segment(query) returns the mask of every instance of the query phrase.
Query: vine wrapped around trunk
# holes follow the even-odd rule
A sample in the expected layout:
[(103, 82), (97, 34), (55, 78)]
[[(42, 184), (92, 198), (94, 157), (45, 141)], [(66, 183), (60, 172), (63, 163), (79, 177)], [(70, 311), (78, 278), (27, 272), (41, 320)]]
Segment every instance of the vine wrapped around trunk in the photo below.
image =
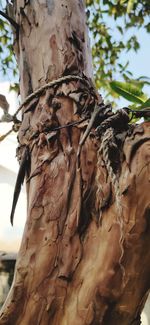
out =
[(92, 80), (91, 57), (88, 41), (83, 1), (66, 0), (28, 1), (15, 0), (14, 5), (14, 13), (19, 29), (19, 38), (15, 45), (20, 71), (20, 89), (23, 100), (42, 86), (56, 79), (52, 86), (47, 87), (24, 103), (22, 110), (22, 122), (18, 134), (19, 145), (17, 153), (20, 161), (20, 172), (17, 184), (26, 176), (28, 208), (26, 224), (16, 266), (14, 280), (9, 294), (0, 314), (0, 325), (49, 325), (83, 325), (87, 324), (118, 325), (140, 324), (140, 315), (150, 287), (149, 273), (150, 269), (150, 259), (149, 246), (150, 242), (149, 177), (150, 149), (150, 127), (149, 122), (136, 126), (130, 126), (127, 114), (121, 110), (115, 115), (109, 106), (105, 106), (101, 97), (95, 90)]

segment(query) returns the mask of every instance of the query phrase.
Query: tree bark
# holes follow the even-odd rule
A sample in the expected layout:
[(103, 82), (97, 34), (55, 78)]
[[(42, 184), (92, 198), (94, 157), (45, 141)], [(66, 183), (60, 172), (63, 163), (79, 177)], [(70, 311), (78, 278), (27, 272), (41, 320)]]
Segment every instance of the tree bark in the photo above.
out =
[[(16, 49), (20, 72), (20, 88), (22, 99), (43, 85), (60, 77), (70, 75), (70, 80), (59, 84), (44, 91), (23, 107), (22, 124), (19, 131), (19, 145), (18, 156), (21, 160), (27, 147), (29, 159), (26, 163), (26, 174), (28, 205), (27, 219), (15, 271), (14, 281), (7, 299), (1, 311), (0, 325), (49, 325), (83, 325), (87, 324), (118, 325), (140, 324), (140, 314), (144, 305), (150, 286), (149, 274), (150, 270), (150, 221), (149, 179), (150, 149), (150, 126), (148, 122), (138, 126), (130, 127), (124, 130), (124, 140), (116, 150), (118, 156), (108, 155), (108, 149), (112, 138), (98, 138), (94, 127), (81, 147), (81, 141), (87, 126), (89, 115), (85, 113), (85, 109), (93, 111), (93, 103), (102, 103), (92, 84), (91, 54), (89, 48), (83, 1), (66, 0), (28, 1), (17, 0), (14, 4), (16, 20), (20, 26), (19, 39)], [(84, 80), (74, 80), (72, 75), (79, 75)], [(111, 166), (115, 159), (116, 170)], [(65, 126), (71, 123), (77, 123), (72, 126)], [(120, 129), (117, 135), (123, 136)]]

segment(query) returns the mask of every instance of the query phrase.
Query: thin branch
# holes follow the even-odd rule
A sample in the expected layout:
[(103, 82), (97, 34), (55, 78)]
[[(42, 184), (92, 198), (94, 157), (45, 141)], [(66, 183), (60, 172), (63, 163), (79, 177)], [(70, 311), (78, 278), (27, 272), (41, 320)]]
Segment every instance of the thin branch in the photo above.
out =
[(10, 23), (16, 30), (18, 33), (19, 27), (19, 25), (10, 17), (5, 13), (4, 12), (0, 10), (0, 15), (4, 17), (4, 18), (10, 22)]
[(132, 119), (133, 117), (133, 116), (137, 118), (139, 117), (139, 118), (143, 117), (147, 118), (145, 117), (150, 117), (150, 107), (147, 107), (140, 110), (135, 110), (128, 107), (123, 107), (123, 109), (129, 113), (129, 111), (132, 115)]
[(8, 132), (2, 135), (0, 135), (0, 142), (2, 142), (13, 130), (13, 128), (11, 128)]

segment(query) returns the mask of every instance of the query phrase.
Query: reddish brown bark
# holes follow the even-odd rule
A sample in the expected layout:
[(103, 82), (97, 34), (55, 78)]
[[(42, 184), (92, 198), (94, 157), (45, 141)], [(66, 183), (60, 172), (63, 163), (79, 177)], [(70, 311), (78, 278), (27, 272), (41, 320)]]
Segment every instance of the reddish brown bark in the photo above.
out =
[[(149, 242), (150, 244), (149, 201), (150, 127), (149, 122), (135, 127), (126, 134), (123, 147), (118, 148), (120, 155), (120, 164), (117, 173), (112, 172), (111, 163), (105, 159), (104, 150), (100, 152), (101, 138), (96, 138), (94, 128), (83, 145), (79, 156), (79, 144), (87, 125), (87, 120), (73, 127), (63, 128), (58, 131), (46, 131), (45, 127), (55, 127), (81, 120), (84, 106), (89, 89), (80, 81), (71, 81), (61, 85), (56, 89), (51, 88), (41, 95), (38, 102), (34, 100), (24, 108), (23, 120), (19, 133), (19, 141), (20, 145), (19, 156), (24, 151), (25, 145), (29, 148), (31, 160), (27, 173), (28, 215), (21, 246), (18, 257), (14, 280), (11, 290), (0, 316), (0, 325), (25, 325), (30, 324), (77, 325), (94, 324), (117, 325), (140, 324), (140, 314), (145, 302), (150, 285), (149, 277), (150, 267)], [(90, 79), (91, 74), (88, 62), (90, 55), (87, 49), (87, 39), (84, 15), (84, 7), (82, 1), (70, 1), (33, 1), (24, 6), (24, 15), (20, 10), (23, 1), (16, 1), (17, 13), (17, 22), (21, 25), (19, 47), (19, 57), (21, 76), (21, 88), (22, 98), (46, 82), (57, 78), (65, 74), (84, 74)]]

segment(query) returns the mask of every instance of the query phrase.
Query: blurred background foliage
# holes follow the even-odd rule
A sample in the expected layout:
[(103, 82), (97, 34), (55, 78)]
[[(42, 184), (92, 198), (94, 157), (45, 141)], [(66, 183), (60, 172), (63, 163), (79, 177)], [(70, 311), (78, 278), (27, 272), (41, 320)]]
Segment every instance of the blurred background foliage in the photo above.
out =
[[(148, 98), (143, 92), (144, 85), (150, 85), (150, 81), (149, 76), (140, 76), (136, 79), (130, 68), (129, 62), (126, 58), (126, 53), (131, 51), (137, 53), (141, 47), (137, 36), (140, 29), (144, 28), (147, 33), (150, 33), (150, 0), (86, 0), (86, 10), (88, 26), (89, 26), (92, 49), (94, 71), (94, 75), (97, 87), (103, 94), (106, 100), (112, 101), (121, 96), (132, 102), (136, 105), (148, 100)], [(11, 87), (17, 90), (18, 72), (17, 66), (13, 52), (13, 37), (9, 22), (0, 15), (0, 58), (1, 64), (0, 68), (3, 75), (7, 75), (12, 76), (11, 80), (16, 81)], [(0, 10), (6, 11), (6, 2), (12, 5), (13, 1), (9, 0), (0, 0)], [(121, 81), (121, 85), (117, 84)], [(137, 95), (138, 99), (135, 99)]]
[[(13, 35), (11, 27), (9, 22), (4, 18), (0, 15), (0, 71), (1, 75), (8, 76), (8, 79), (10, 79), (10, 75), (13, 80), (17, 80), (18, 74), (18, 70), (17, 65), (14, 54), (13, 49)], [(0, 10), (4, 12), (6, 12), (6, 1), (4, 0), (0, 0)]]
[(145, 84), (150, 85), (150, 81), (149, 76), (139, 76), (136, 80), (133, 72), (130, 68), (129, 62), (126, 58), (128, 52), (137, 53), (140, 48), (140, 44), (138, 40), (138, 31), (144, 28), (147, 33), (150, 33), (150, 0), (111, 0), (113, 1), (105, 0), (86, 0), (88, 23), (92, 38), (92, 51), (94, 68), (94, 72), (97, 88), (104, 91), (106, 98), (115, 98), (119, 96), (122, 96), (128, 100), (132, 101), (130, 95), (119, 92), (117, 87), (113, 87), (113, 81), (120, 80), (125, 83), (121, 85), (126, 88), (126, 82), (128, 87), (131, 85), (130, 92), (134, 91), (139, 93), (140, 89), (142, 97), (143, 95), (142, 90)]

